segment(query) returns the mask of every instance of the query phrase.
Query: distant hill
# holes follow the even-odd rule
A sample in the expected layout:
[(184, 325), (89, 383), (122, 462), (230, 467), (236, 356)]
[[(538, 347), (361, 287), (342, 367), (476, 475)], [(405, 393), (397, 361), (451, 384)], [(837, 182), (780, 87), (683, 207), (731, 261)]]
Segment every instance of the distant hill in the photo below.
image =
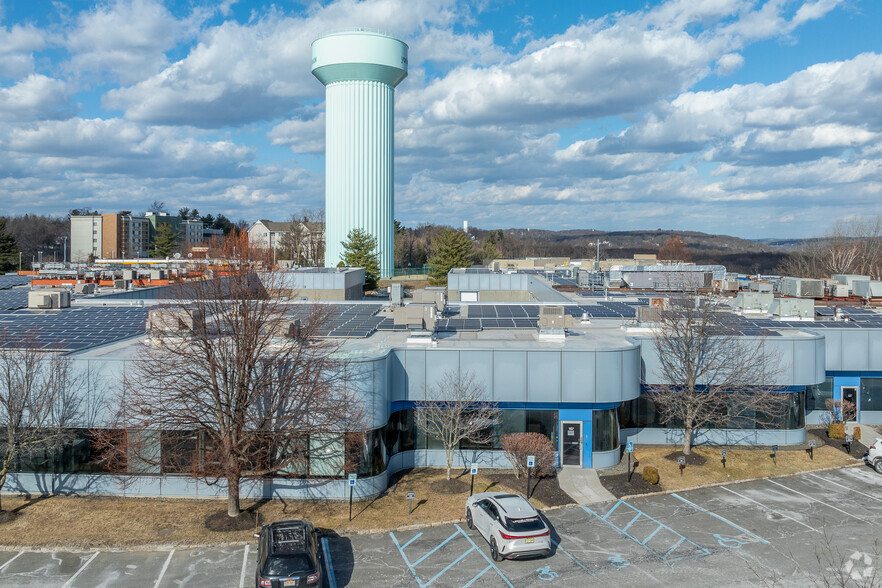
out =
[[(728, 235), (717, 235), (694, 231), (663, 230), (605, 231), (586, 229), (558, 231), (510, 228), (502, 230), (506, 238), (513, 237), (522, 244), (518, 249), (525, 256), (565, 256), (573, 258), (594, 258), (596, 248), (588, 244), (598, 241), (609, 241), (609, 245), (601, 245), (601, 258), (631, 258), (635, 254), (648, 254), (657, 253), (662, 244), (671, 237), (678, 236), (683, 240), (691, 253), (696, 264), (723, 264), (731, 271), (749, 273), (773, 273), (792, 247), (801, 240), (750, 240)], [(479, 238), (484, 238), (490, 231), (474, 228), (469, 231)]]

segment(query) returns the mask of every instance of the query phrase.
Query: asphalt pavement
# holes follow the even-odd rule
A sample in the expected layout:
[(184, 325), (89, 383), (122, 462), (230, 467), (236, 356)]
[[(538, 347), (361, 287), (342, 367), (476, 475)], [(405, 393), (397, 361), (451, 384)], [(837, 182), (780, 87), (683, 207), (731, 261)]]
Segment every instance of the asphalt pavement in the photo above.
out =
[[(842, 574), (857, 581), (878, 573), (882, 512), (882, 477), (865, 466), (741, 483), (623, 501), (619, 500), (547, 511), (545, 515), (553, 530), (554, 552), (546, 558), (493, 563), (486, 540), (462, 524), (380, 534), (325, 538), (325, 586), (460, 587), (584, 586), (614, 582), (634, 586), (752, 586), (756, 585), (807, 586), (827, 575)], [(199, 549), (70, 551), (0, 551), (0, 587), (41, 586), (87, 587), (108, 586), (162, 587), (187, 586), (252, 587), (256, 554), (253, 544)]]

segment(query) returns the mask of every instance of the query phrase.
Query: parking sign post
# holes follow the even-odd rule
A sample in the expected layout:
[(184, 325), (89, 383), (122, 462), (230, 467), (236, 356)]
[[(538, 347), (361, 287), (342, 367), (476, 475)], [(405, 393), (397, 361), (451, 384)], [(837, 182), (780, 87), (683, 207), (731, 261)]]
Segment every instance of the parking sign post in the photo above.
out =
[(474, 478), (475, 476), (478, 472), (478, 466), (472, 465), (470, 469), (471, 476), (470, 489), (470, 496), (473, 495), (474, 483)]
[(355, 484), (357, 478), (357, 474), (353, 473), (348, 475), (349, 497), (349, 520), (351, 523), (352, 517), (352, 512), (353, 492)]
[(813, 460), (813, 450), (815, 446), (815, 441), (810, 439), (809, 444), (809, 449), (810, 459)]
[(778, 445), (773, 445), (772, 448), (772, 456), (774, 464), (777, 465), (777, 461), (776, 459), (777, 453), (779, 448)]
[(727, 450), (725, 450), (725, 449), (721, 451), (721, 459), (724, 470), (726, 468), (726, 464)]
[(626, 451), (628, 458), (628, 482), (630, 483), (632, 475), (631, 459), (631, 455), (633, 452), (633, 441), (628, 441), (626, 445)]
[(527, 468), (528, 472), (527, 485), (527, 492), (526, 497), (529, 502), (530, 496), (531, 474), (532, 469), (535, 464), (535, 456), (531, 455), (527, 455)]
[(851, 449), (852, 443), (854, 438), (853, 435), (847, 435), (849, 434), (845, 435), (845, 444), (847, 453), (851, 454)]
[(685, 456), (680, 456), (679, 458), (678, 456), (678, 461), (680, 472), (681, 478), (683, 475), (683, 471), (685, 468), (686, 464), (686, 460)]
[(406, 497), (408, 501), (408, 514), (410, 517), (412, 510), (412, 501), (415, 497), (415, 492), (411, 491), (406, 492)]

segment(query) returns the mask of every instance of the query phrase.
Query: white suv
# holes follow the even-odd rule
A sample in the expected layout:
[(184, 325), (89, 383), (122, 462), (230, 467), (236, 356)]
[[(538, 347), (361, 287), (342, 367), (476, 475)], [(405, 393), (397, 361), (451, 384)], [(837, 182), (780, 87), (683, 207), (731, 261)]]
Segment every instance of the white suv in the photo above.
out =
[(520, 495), (487, 492), (473, 495), (467, 499), (466, 512), (467, 525), (471, 529), (477, 529), (490, 545), (491, 555), (494, 561), (535, 556), (547, 556), (551, 550), (550, 530), (534, 507)]
[(878, 473), (882, 474), (882, 437), (876, 439), (874, 443), (869, 448), (866, 458), (867, 463), (871, 465)]

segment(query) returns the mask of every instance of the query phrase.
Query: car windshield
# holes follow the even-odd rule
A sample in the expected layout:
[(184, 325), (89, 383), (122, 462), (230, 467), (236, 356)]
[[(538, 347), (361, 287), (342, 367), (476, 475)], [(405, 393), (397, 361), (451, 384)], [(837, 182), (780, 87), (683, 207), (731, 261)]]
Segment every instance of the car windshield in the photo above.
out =
[(544, 524), (539, 517), (531, 517), (529, 518), (519, 518), (515, 519), (511, 518), (506, 518), (506, 526), (508, 530), (515, 532), (521, 532), (538, 531), (544, 529)]
[(313, 571), (314, 567), (311, 558), (307, 553), (292, 555), (268, 557), (263, 574), (266, 576), (283, 576), (288, 577)]

